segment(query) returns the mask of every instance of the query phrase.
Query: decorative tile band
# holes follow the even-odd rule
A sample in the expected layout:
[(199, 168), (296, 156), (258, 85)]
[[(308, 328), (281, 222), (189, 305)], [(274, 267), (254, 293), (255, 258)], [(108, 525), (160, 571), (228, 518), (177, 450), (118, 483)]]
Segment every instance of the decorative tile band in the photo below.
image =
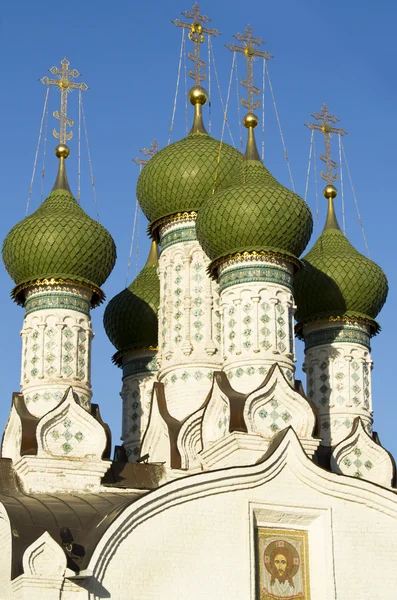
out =
[(177, 228), (170, 231), (164, 234), (161, 238), (161, 250), (164, 251), (164, 249), (177, 243), (197, 240), (195, 228), (194, 226), (188, 226), (190, 227)]
[(292, 291), (293, 278), (290, 272), (278, 267), (262, 266), (258, 265), (246, 265), (228, 269), (220, 274), (219, 280), (220, 292), (233, 285), (244, 283), (257, 282), (263, 282), (276, 283), (284, 286)]
[(26, 316), (33, 312), (46, 309), (67, 309), (77, 311), (89, 316), (91, 303), (85, 298), (79, 295), (68, 293), (43, 293), (38, 296), (34, 296), (27, 299), (25, 304), (26, 310)]
[(361, 328), (349, 326), (345, 326), (343, 327), (339, 327), (322, 329), (318, 331), (313, 331), (305, 336), (305, 351), (307, 351), (314, 347), (322, 345), (326, 345), (334, 343), (356, 343), (366, 347), (370, 350), (370, 337), (368, 333)]
[(147, 357), (141, 357), (131, 361), (126, 364), (122, 366), (123, 374), (123, 378), (133, 375), (145, 373), (152, 373), (157, 371), (158, 369), (156, 357), (149, 356)]

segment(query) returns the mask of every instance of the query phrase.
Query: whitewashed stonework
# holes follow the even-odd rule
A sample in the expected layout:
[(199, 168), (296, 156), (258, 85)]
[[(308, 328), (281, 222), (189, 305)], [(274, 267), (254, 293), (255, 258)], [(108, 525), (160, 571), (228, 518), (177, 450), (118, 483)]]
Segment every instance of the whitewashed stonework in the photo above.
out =
[(305, 359), (303, 367), (307, 378), (307, 395), (317, 407), (319, 413), (320, 435), (325, 446), (334, 446), (349, 435), (356, 417), (360, 417), (368, 433), (372, 433), (372, 399), (371, 376), (373, 364), (370, 352), (370, 339), (369, 332), (364, 326), (352, 325), (343, 325), (339, 322), (328, 322), (309, 325), (302, 330), (305, 341)]
[(101, 459), (107, 443), (106, 433), (103, 426), (77, 403), (73, 388), (69, 388), (60, 404), (46, 414), (39, 420), (35, 429), (36, 447), (35, 452), (26, 454), (22, 453), (23, 420), (13, 404), (2, 442), (1, 456), (12, 460), (15, 472), (19, 477), (24, 490), (28, 493), (57, 492), (62, 491), (66, 492), (95, 489), (99, 488), (101, 479), (109, 467), (110, 461)]
[(392, 459), (389, 453), (371, 438), (364, 426), (360, 418), (356, 418), (351, 433), (334, 448), (331, 457), (331, 467), (334, 472), (367, 480), (386, 487), (390, 487), (393, 481), (394, 467)]
[(122, 357), (123, 380), (121, 393), (122, 403), (122, 434), (121, 438), (129, 461), (134, 462), (139, 458), (142, 438), (147, 426), (150, 410), (153, 388), (153, 384), (157, 379), (157, 364), (155, 351), (146, 351), (131, 350)]
[(274, 260), (257, 256), (243, 256), (225, 261), (219, 268), (220, 302), (222, 320), (221, 331), (223, 367), (235, 389), (247, 393), (261, 385), (270, 367), (277, 362), (284, 371), (290, 381), (294, 381), (295, 345), (293, 317), (295, 308), (292, 292), (292, 266), (278, 258)]
[[(139, 500), (126, 510), (108, 530), (98, 545), (88, 567), (93, 574), (91, 593), (93, 598), (104, 588), (113, 600), (123, 600), (130, 589), (141, 599), (179, 598), (197, 600), (204, 598), (257, 599), (256, 586), (255, 540), (257, 527), (275, 527), (307, 532), (310, 558), (310, 600), (350, 600), (354, 598), (374, 598), (394, 600), (396, 577), (394, 569), (386, 569), (379, 578), (375, 575), (382, 570), (385, 558), (397, 553), (397, 505), (394, 493), (362, 480), (342, 477), (320, 469), (307, 457), (293, 431), (289, 430), (271, 456), (255, 465), (208, 472), (177, 480)], [(131, 561), (140, 564), (139, 570), (130, 570)], [(351, 573), (351, 564), (355, 564), (355, 577)]]
[(64, 285), (32, 287), (26, 293), (26, 312), (22, 332), (22, 358), (21, 391), (24, 395), (26, 404), (32, 415), (40, 417), (60, 403), (67, 388), (72, 385), (81, 405), (89, 411), (92, 396), (91, 385), (91, 343), (93, 336), (90, 315), (90, 300), (93, 292), (80, 286)]
[(168, 410), (172, 416), (180, 420), (194, 412), (204, 401), (211, 387), (213, 371), (220, 368), (221, 362), (219, 350), (220, 342), (220, 317), (218, 287), (206, 272), (209, 261), (196, 239), (194, 217), (187, 216), (176, 220), (169, 221), (160, 228), (160, 243), (162, 249), (159, 260), (160, 295), (159, 320), (159, 348), (158, 353), (159, 381), (165, 384)]

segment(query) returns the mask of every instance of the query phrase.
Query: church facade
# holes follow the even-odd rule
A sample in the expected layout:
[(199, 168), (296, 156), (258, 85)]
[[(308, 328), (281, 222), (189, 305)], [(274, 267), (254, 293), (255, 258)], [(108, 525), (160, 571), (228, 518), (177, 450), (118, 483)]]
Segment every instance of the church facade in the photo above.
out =
[[(107, 303), (103, 327), (116, 350), (113, 360), (120, 369), (123, 410), (122, 444), (112, 451), (110, 432), (93, 400), (90, 374), (92, 333), (90, 311), (103, 300), (102, 288), (116, 261), (115, 244), (107, 230), (85, 214), (71, 192), (66, 173), (68, 146), (66, 103), (61, 104), (57, 178), (53, 190), (37, 211), (13, 227), (3, 243), (3, 261), (15, 285), (12, 296), (23, 308), (21, 388), (14, 395), (0, 450), (0, 534), (3, 550), (0, 568), (0, 598), (5, 600), (156, 599), (349, 600), (392, 600), (396, 597), (397, 577), (390, 563), (397, 550), (397, 507), (395, 462), (373, 431), (370, 339), (380, 331), (376, 318), (387, 298), (387, 279), (380, 267), (359, 253), (340, 230), (334, 206), (333, 162), (327, 146), (333, 122), (325, 106), (318, 118), (326, 143), (325, 196), (329, 207), (323, 232), (307, 254), (303, 254), (312, 236), (312, 214), (303, 199), (279, 183), (262, 163), (256, 145), (255, 88), (252, 77), (252, 58), (262, 55), (250, 28), (236, 37), (247, 59), (246, 154), (207, 135), (201, 109), (207, 101), (199, 50), (208, 21), (194, 5), (188, 35), (195, 45), (195, 84), (188, 96), (195, 112), (190, 134), (154, 155), (141, 172), (137, 186), (138, 203), (148, 220), (152, 243), (147, 262), (135, 281)], [(295, 379), (295, 336), (305, 340), (305, 385)], [(64, 60), (55, 80), (63, 95), (77, 75)]]

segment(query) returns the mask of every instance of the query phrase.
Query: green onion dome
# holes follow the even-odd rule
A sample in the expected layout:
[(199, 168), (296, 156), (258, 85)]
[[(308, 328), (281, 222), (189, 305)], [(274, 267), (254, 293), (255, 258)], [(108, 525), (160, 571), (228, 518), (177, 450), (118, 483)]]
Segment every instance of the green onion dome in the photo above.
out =
[(236, 177), (240, 169), (242, 158), (242, 154), (229, 145), (216, 140), (206, 133), (202, 120), (201, 109), (206, 100), (206, 91), (200, 87), (195, 87), (190, 93), (191, 102), (195, 105), (195, 116), (193, 126), (189, 135), (183, 139), (168, 146), (152, 157), (146, 166), (142, 170), (137, 183), (137, 195), (139, 203), (145, 215), (151, 223), (150, 227), (152, 231), (156, 228), (157, 222), (165, 217), (180, 213), (196, 211), (206, 199), (212, 195), (214, 189), (221, 189), (229, 185)]
[(340, 229), (335, 214), (333, 200), (337, 193), (335, 187), (330, 185), (324, 189), (324, 194), (328, 199), (328, 211), (326, 223), (323, 232), (312, 248), (302, 260), (303, 267), (295, 276), (294, 288), (297, 307), (296, 318), (298, 322), (297, 328), (298, 334), (308, 322), (318, 320), (358, 320), (368, 324), (373, 335), (379, 331), (379, 325), (374, 320), (385, 303), (388, 292), (387, 278), (380, 267), (357, 251), (347, 239)]
[(93, 305), (97, 304), (103, 297), (100, 287), (106, 280), (113, 268), (116, 258), (116, 249), (113, 239), (106, 229), (87, 215), (72, 195), (67, 180), (64, 161), (69, 152), (66, 146), (58, 146), (57, 151), (65, 149), (64, 154), (60, 158), (59, 170), (55, 185), (49, 196), (34, 213), (15, 225), (5, 238), (2, 250), (3, 261), (8, 272), (16, 284), (12, 294), (18, 303), (24, 304), (24, 290), (40, 282), (52, 280), (51, 283), (80, 283), (91, 288), (93, 293), (92, 300)]
[(158, 321), (157, 316), (160, 299), (160, 286), (157, 271), (158, 264), (156, 243), (152, 241), (152, 246), (145, 266), (130, 286), (118, 294), (108, 303), (104, 315), (104, 325), (108, 338), (118, 351), (114, 357), (115, 362), (119, 363), (120, 356), (133, 349), (156, 349), (158, 342)]
[[(213, 197), (209, 197), (199, 210), (196, 225), (197, 239), (212, 262), (212, 271), (216, 270), (216, 266), (220, 260), (241, 252), (262, 252), (280, 255), (291, 259), (294, 263), (299, 264), (298, 257), (306, 246), (310, 238), (313, 225), (311, 213), (307, 205), (298, 195), (281, 185), (262, 164), (256, 147), (252, 124), (250, 127), (246, 154), (237, 180), (225, 190), (218, 191)], [(247, 118), (255, 115), (248, 114), (244, 122), (252, 123)]]

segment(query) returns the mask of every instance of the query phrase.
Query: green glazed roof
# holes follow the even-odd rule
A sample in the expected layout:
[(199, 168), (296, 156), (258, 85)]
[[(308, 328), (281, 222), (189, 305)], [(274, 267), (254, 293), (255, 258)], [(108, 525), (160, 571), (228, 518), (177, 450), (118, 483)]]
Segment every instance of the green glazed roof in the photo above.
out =
[(139, 177), (137, 187), (137, 198), (144, 213), (151, 223), (166, 216), (181, 212), (196, 211), (206, 199), (212, 195), (215, 179), (217, 190), (226, 187), (235, 179), (239, 172), (243, 155), (228, 144), (222, 143), (205, 133), (192, 133), (183, 139), (163, 149), (151, 159), (143, 169)]
[(143, 348), (156, 347), (158, 342), (158, 323), (157, 316), (160, 299), (160, 286), (157, 271), (157, 260), (153, 260), (149, 261), (129, 287), (118, 294), (108, 303), (104, 315), (104, 326), (109, 339), (118, 351), (126, 351), (136, 348)]
[(235, 253), (247, 251), (269, 251), (298, 257), (307, 245), (312, 231), (312, 217), (308, 206), (298, 195), (281, 185), (262, 164), (260, 160), (245, 159), (237, 179), (233, 185), (209, 198), (200, 208), (196, 224), (197, 237), (201, 245), (212, 261)]
[(70, 192), (66, 179), (65, 189), (54, 189), (49, 196), (34, 213), (15, 225), (5, 238), (2, 251), (3, 261), (8, 272), (20, 290), (24, 285), (28, 286), (37, 280), (50, 278), (71, 280), (99, 288), (105, 281), (112, 270), (116, 259), (116, 249), (112, 237), (104, 227), (89, 217), (79, 205)]
[(334, 215), (332, 200), (330, 206), (325, 229), (313, 247), (302, 260), (303, 268), (296, 273), (294, 286), (297, 309), (296, 318), (300, 325), (311, 320), (333, 318), (361, 319), (369, 322), (373, 333), (380, 328), (374, 320), (384, 304), (388, 293), (388, 286), (387, 279), (381, 268), (356, 250), (341, 231)]

